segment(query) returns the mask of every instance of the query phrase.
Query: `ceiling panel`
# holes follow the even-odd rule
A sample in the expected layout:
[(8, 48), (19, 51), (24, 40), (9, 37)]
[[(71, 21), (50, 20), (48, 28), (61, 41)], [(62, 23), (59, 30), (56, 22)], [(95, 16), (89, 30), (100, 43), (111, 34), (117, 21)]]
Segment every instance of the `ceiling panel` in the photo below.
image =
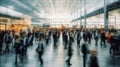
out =
[(93, 5), (99, 5), (100, 2), (103, 2), (103, 0), (0, 0), (0, 4), (3, 4), (1, 5), (6, 7), (12, 5), (14, 8), (14, 10), (28, 15), (32, 17), (32, 18), (36, 20), (36, 18), (42, 18), (53, 19), (53, 18), (58, 16), (61, 17), (66, 18), (70, 17), (71, 21), (74, 17), (75, 19), (75, 14), (77, 18), (79, 15), (80, 17), (80, 11), (81, 9), (84, 10), (84, 7), (86, 3), (86, 7), (89, 8), (93, 8), (93, 6), (96, 7)]

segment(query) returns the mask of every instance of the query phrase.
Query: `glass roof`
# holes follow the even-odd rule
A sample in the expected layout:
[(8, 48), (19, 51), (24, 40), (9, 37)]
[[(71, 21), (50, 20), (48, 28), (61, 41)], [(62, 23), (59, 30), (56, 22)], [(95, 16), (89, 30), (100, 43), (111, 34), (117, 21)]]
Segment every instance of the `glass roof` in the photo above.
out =
[[(86, 9), (86, 13), (89, 13), (93, 11), (103, 7), (104, 5), (104, 0), (0, 0), (0, 6), (6, 7), (9, 8), (8, 6), (12, 6), (14, 9), (12, 10), (19, 12), (23, 14), (26, 14), (32, 17), (33, 18), (39, 18), (37, 19), (43, 18), (55, 20), (63, 20), (61, 21), (66, 20), (72, 21), (71, 20), (79, 17), (83, 15), (84, 15), (84, 10)], [(107, 2), (107, 4), (109, 4), (118, 0), (106, 0)], [(86, 8), (85, 7), (86, 5)]]
[[(28, 0), (27, 2), (33, 5), (34, 7), (39, 8), (40, 12), (35, 14), (39, 15), (39, 17), (48, 18), (46, 19), (61, 20), (71, 20), (75, 18), (80, 17), (80, 11), (83, 10), (84, 10), (84, 6), (86, 3), (86, 8), (90, 8), (87, 6), (93, 7), (95, 4), (100, 2), (101, 3), (102, 3), (102, 0)], [(87, 10), (90, 12), (91, 9)], [(95, 9), (93, 8), (92, 8), (93, 10)], [(103, 4), (99, 4), (102, 5), (103, 5)], [(82, 14), (84, 14), (83, 12)]]
[(11, 10), (14, 9), (13, 7), (10, 6), (10, 8), (12, 8), (12, 9), (6, 8), (1, 6), (0, 5), (0, 10), (1, 8), (0, 13), (5, 15), (6, 14), (10, 16), (19, 17), (21, 17), (22, 19), (23, 15), (24, 14), (14, 11), (15, 10)]

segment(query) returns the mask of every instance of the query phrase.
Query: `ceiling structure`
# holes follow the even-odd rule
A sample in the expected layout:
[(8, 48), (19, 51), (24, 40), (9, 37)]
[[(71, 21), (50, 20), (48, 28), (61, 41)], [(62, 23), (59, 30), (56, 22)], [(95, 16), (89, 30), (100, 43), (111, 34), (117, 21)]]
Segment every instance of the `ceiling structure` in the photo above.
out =
[[(65, 20), (69, 21), (67, 20), (71, 21), (71, 20), (79, 17), (83, 15), (84, 15), (84, 9), (86, 5), (87, 14), (88, 13), (104, 6), (104, 0), (0, 0), (0, 6), (13, 10), (17, 12), (19, 12), (19, 16), (21, 12), (21, 16), (23, 14), (31, 16), (33, 21), (39, 22), (39, 20), (52, 20), (59, 21), (57, 20), (64, 21), (62, 20), (66, 21)], [(108, 0), (108, 2), (111, 2), (116, 0)], [(1, 9), (0, 12), (2, 9), (0, 8)]]

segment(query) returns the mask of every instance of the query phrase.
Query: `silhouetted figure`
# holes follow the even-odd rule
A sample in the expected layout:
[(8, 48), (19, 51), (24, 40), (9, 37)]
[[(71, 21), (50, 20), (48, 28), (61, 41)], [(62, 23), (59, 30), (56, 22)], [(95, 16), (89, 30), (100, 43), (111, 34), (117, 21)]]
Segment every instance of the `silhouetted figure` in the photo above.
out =
[(17, 64), (17, 62), (18, 56), (20, 59), (22, 64), (23, 62), (23, 48), (24, 48), (21, 41), (21, 37), (20, 36), (16, 36), (14, 48), (15, 48), (15, 64)]
[(105, 40), (106, 40), (105, 32), (102, 32), (101, 35), (101, 43), (100, 41), (101, 46), (107, 47), (106, 46)]
[(72, 32), (70, 32), (69, 35), (69, 42), (72, 43), (74, 42), (74, 37)]
[(36, 41), (38, 41), (39, 33), (40, 32), (36, 31), (34, 32), (35, 40)]
[(50, 29), (49, 34), (50, 37), (52, 35), (52, 31)]
[(81, 47), (81, 51), (83, 55), (83, 67), (86, 67), (86, 63), (87, 55), (89, 51), (88, 50), (88, 46), (86, 45), (88, 45), (85, 40), (85, 44), (84, 42)]
[(96, 46), (98, 46), (98, 45), (99, 33), (96, 31), (94, 35), (95, 43)]
[(43, 30), (41, 30), (39, 34), (39, 38), (45, 39), (45, 34)]
[(98, 60), (97, 55), (96, 57), (97, 53), (95, 50), (91, 50), (91, 54), (90, 59), (89, 67), (99, 67)]
[(4, 39), (5, 41), (6, 46), (5, 49), (5, 53), (8, 52), (9, 52), (9, 46), (12, 40), (11, 35), (10, 37), (10, 32), (7, 32), (5, 35)]
[(32, 46), (33, 45), (33, 41), (34, 37), (32, 33), (31, 32), (28, 36), (28, 43), (27, 41), (28, 45), (28, 46)]
[(24, 55), (28, 55), (27, 54), (28, 42), (28, 38), (24, 33), (24, 36), (22, 42), (22, 43), (24, 47)]
[(57, 45), (57, 33), (56, 30), (53, 34), (53, 36), (54, 46), (56, 49)]
[(81, 36), (80, 31), (77, 35), (77, 44), (80, 49), (80, 44)]
[(71, 65), (70, 61), (72, 57), (73, 53), (72, 45), (73, 41), (73, 35), (70, 31), (70, 35), (69, 33), (70, 36), (68, 48), (68, 59), (65, 61), (68, 62), (68, 65)]
[(63, 42), (65, 40), (64, 35), (65, 37), (66, 31), (64, 30), (63, 29), (62, 34)]
[(3, 41), (4, 35), (3, 31), (0, 31), (0, 54), (2, 51)]
[(67, 49), (68, 40), (68, 36), (66, 32), (63, 36), (64, 42), (65, 44), (64, 49)]
[(68, 47), (68, 59), (65, 61), (68, 62), (68, 65), (72, 65), (70, 62), (70, 61), (72, 57), (73, 53), (72, 50), (73, 52), (72, 46), (72, 45), (71, 41)]
[(87, 33), (88, 39), (88, 43), (91, 44), (92, 34), (89, 30)]
[(110, 54), (115, 55), (120, 55), (120, 37), (115, 35), (113, 35), (110, 39), (110, 51), (109, 49)]
[(46, 32), (45, 41), (46, 39), (46, 43), (48, 46), (48, 44), (50, 37), (49, 39), (49, 34), (50, 33)]
[(43, 64), (43, 60), (42, 57), (44, 50), (44, 48), (42, 40), (39, 38), (38, 48), (37, 46), (36, 50), (39, 56), (40, 63)]
[(83, 34), (83, 40), (86, 41), (88, 40), (88, 36), (86, 31), (84, 31)]

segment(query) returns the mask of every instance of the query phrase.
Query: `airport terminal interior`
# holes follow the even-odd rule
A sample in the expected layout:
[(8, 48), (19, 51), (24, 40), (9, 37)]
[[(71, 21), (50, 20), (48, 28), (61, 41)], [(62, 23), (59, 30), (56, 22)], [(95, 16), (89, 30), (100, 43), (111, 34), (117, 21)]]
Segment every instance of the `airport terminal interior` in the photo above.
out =
[(0, 0), (0, 67), (120, 67), (120, 0)]

